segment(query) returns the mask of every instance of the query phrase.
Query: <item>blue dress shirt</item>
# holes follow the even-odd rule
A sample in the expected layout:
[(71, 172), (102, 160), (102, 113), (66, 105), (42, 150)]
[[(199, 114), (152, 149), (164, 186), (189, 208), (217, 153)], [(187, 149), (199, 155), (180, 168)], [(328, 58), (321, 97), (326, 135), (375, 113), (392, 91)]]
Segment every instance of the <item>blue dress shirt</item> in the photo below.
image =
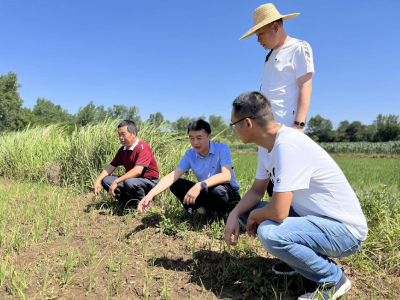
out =
[(239, 186), (236, 181), (235, 176), (233, 169), (234, 168), (231, 160), (230, 149), (228, 145), (221, 143), (217, 143), (210, 141), (210, 149), (208, 155), (205, 157), (201, 156), (194, 148), (187, 150), (177, 167), (187, 172), (191, 169), (194, 173), (196, 177), (199, 182), (206, 180), (216, 174), (221, 173), (221, 167), (227, 165), (232, 166), (232, 174), (230, 183), (234, 189), (239, 190)]

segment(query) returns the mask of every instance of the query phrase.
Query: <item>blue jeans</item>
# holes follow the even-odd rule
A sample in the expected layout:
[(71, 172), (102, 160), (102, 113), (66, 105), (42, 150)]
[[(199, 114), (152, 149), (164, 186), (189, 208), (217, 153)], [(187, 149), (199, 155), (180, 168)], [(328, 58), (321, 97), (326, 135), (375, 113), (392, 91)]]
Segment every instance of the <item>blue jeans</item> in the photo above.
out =
[[(330, 257), (334, 258), (345, 257), (353, 254), (360, 249), (363, 243), (355, 238), (343, 223), (327, 217), (306, 216), (302, 217), (297, 214), (291, 206), (288, 217), (281, 223), (268, 220), (261, 223), (258, 228), (257, 233), (262, 245), (269, 253), (275, 256), (290, 266), (301, 275), (321, 285), (334, 282), (336, 283), (341, 279), (342, 271), (339, 267)], [(246, 224), (250, 213), (249, 212), (239, 218), (240, 223)], [(269, 202), (262, 201), (252, 209), (265, 207)]]

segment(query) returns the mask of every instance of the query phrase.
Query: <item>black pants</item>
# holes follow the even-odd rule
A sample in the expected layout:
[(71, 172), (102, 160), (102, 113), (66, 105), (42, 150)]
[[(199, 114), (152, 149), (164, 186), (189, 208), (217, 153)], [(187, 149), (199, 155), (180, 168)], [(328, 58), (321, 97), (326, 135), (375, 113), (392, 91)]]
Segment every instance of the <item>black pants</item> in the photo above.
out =
[(208, 193), (205, 189), (201, 191), (194, 204), (187, 205), (183, 203), (184, 198), (187, 193), (195, 184), (194, 182), (184, 179), (178, 179), (170, 188), (171, 192), (179, 199), (187, 211), (190, 207), (194, 210), (200, 207), (202, 207), (211, 212), (216, 212), (222, 216), (226, 213), (231, 211), (236, 205), (240, 200), (240, 196), (238, 192), (232, 187), (230, 183), (226, 183), (215, 186), (208, 188)]
[(274, 185), (273, 183), (270, 178), (267, 188), (267, 192), (269, 196), (269, 198), (271, 198), (273, 194), (273, 191)]
[[(144, 198), (151, 189), (158, 183), (158, 179), (144, 178), (131, 178), (122, 183), (119, 183), (117, 187), (114, 192), (115, 196), (114, 198), (118, 200), (122, 204), (127, 204), (131, 200), (135, 200), (129, 204), (137, 205), (140, 200)], [(106, 176), (102, 181), (102, 185), (104, 189), (108, 192), (109, 188), (114, 181), (119, 177), (117, 176)]]

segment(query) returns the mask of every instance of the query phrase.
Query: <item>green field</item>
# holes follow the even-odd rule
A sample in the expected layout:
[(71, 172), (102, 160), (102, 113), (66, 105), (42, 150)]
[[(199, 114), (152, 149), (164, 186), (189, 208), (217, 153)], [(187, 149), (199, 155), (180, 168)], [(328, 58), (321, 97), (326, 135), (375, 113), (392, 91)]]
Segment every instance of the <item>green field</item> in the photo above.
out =
[[(299, 276), (288, 278), (275, 276), (270, 268), (277, 261), (263, 249), (257, 239), (251, 239), (242, 230), (238, 244), (229, 254), (226, 250), (224, 239), (224, 224), (220, 221), (211, 222), (197, 215), (188, 216), (179, 203), (168, 191), (158, 196), (148, 214), (140, 215), (134, 210), (126, 211), (104, 192), (99, 198), (94, 198), (89, 189), (100, 170), (110, 160), (118, 146), (114, 123), (106, 123), (68, 133), (55, 126), (29, 130), (0, 137), (0, 277), (0, 298), (9, 299), (238, 299), (294, 299), (312, 285)], [(353, 287), (344, 299), (400, 299), (400, 207), (399, 195), (400, 173), (400, 160), (392, 159), (341, 158), (334, 158), (344, 172), (358, 196), (369, 225), (369, 237), (359, 252), (337, 262), (345, 266)], [(163, 175), (175, 167), (188, 145), (162, 134), (154, 128), (142, 128), (141, 133), (154, 149)], [(257, 155), (233, 154), (236, 176), (243, 195), (252, 184), (256, 170)]]
[[(366, 158), (333, 157), (334, 159), (340, 167), (351, 185), (355, 191), (360, 191), (373, 188), (382, 185), (386, 185), (388, 189), (394, 193), (400, 191), (400, 159), (388, 159)], [(257, 155), (233, 154), (232, 158), (234, 161), (235, 173), (239, 180), (241, 185), (247, 188), (247, 185), (250, 178), (255, 176), (257, 164)]]
[[(387, 142), (337, 142), (323, 143), (319, 143), (320, 146), (329, 153), (353, 153), (361, 154), (359, 153), (370, 154), (400, 154), (400, 141), (391, 141)], [(252, 144), (239, 144), (231, 145), (231, 150), (240, 150), (251, 151), (256, 152), (258, 147), (257, 145), (250, 143)]]

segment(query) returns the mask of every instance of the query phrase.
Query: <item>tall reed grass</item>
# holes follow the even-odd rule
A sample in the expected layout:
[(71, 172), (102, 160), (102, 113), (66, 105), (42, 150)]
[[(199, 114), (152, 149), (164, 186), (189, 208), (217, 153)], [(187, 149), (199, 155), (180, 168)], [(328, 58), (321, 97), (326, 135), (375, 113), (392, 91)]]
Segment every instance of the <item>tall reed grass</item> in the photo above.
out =
[[(60, 125), (53, 125), (46, 127), (29, 128), (20, 132), (7, 133), (0, 136), (0, 175), (5, 177), (42, 183), (50, 183), (61, 186), (70, 186), (80, 188), (90, 188), (99, 174), (112, 160), (121, 145), (118, 140), (117, 129), (118, 121), (107, 120), (103, 123), (81, 127), (75, 127), (71, 132), (70, 128)], [(177, 137), (174, 133), (162, 131), (162, 124), (158, 127), (145, 123), (138, 130), (138, 137), (150, 145), (156, 158), (161, 175), (164, 175), (174, 169), (185, 152), (190, 146), (188, 142), (182, 142), (182, 137)]]

